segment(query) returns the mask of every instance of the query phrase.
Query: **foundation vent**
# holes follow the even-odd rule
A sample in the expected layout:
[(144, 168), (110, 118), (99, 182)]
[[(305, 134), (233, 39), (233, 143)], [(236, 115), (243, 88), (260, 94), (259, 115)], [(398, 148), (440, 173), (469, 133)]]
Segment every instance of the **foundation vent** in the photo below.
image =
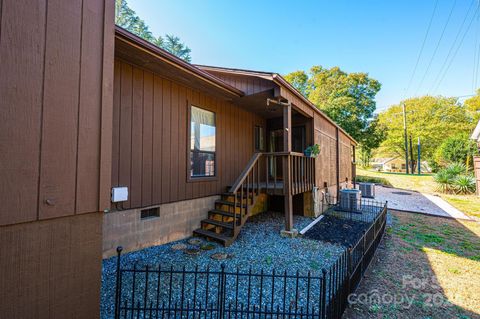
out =
[(140, 218), (141, 220), (154, 218), (159, 217), (160, 217), (160, 208), (158, 207), (153, 207), (155, 208), (150, 208), (141, 210)]

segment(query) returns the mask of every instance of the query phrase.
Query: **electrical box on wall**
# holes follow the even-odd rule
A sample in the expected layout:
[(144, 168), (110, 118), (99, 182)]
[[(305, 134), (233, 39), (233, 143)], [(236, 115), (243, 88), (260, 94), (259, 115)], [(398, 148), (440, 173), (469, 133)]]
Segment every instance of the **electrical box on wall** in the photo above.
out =
[(128, 201), (128, 187), (114, 187), (113, 189), (112, 187), (111, 197), (111, 201), (115, 203), (116, 202)]

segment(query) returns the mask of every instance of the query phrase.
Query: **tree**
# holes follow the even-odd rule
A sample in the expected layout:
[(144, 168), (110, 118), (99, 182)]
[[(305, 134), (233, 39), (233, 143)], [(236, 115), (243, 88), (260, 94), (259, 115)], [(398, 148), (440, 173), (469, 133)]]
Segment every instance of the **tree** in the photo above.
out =
[[(436, 150), (446, 138), (461, 133), (468, 133), (471, 126), (471, 120), (467, 114), (464, 105), (460, 104), (456, 98), (424, 96), (416, 98), (410, 98), (397, 105), (392, 106), (385, 111), (379, 114), (379, 122), (382, 126), (387, 128), (387, 136), (381, 147), (385, 152), (403, 157), (405, 153), (402, 108), (402, 103), (406, 105), (408, 134), (415, 140), (420, 137), (421, 143), (421, 151), (422, 159), (432, 160)], [(413, 149), (415, 159), (417, 155), (417, 150)]]
[(372, 152), (379, 147), (386, 137), (387, 133), (387, 129), (381, 124), (379, 122), (378, 116), (374, 116), (374, 118), (370, 122), (365, 132), (365, 133), (369, 138), (364, 139), (360, 145), (360, 150), (361, 159), (360, 157), (361, 162), (364, 166), (368, 166), (370, 162), (372, 156)]
[(166, 35), (164, 40), (162, 44), (163, 44), (163, 48), (171, 53), (184, 60), (188, 62), (191, 62), (191, 57), (190, 55), (191, 49), (189, 48), (183, 43), (181, 41), (178, 37), (171, 35)]
[(375, 97), (382, 85), (376, 80), (371, 78), (365, 73), (347, 73), (343, 71), (338, 67), (334, 67), (329, 69), (318, 66), (314, 66), (310, 69), (308, 74), (303, 71), (296, 71), (286, 75), (285, 78), (288, 81), (299, 91), (337, 123), (348, 133), (359, 142), (362, 153), (362, 158), (369, 160), (372, 150), (378, 147), (385, 136), (385, 132), (374, 115), (376, 107)]
[(471, 119), (472, 123), (477, 124), (480, 119), (480, 89), (476, 91), (476, 95), (466, 100), (465, 100), (464, 104), (468, 115)]
[(469, 134), (465, 133), (461, 133), (449, 137), (442, 142), (435, 152), (435, 159), (437, 163), (440, 163), (446, 166), (446, 164), (458, 163), (465, 164), (468, 170), (473, 162), (473, 155), (477, 153), (477, 147), (476, 142), (469, 138)]
[(161, 36), (155, 37), (149, 29), (148, 25), (139, 17), (136, 14), (128, 5), (126, 0), (115, 0), (115, 24), (137, 35), (142, 38), (167, 51), (188, 62), (191, 62), (191, 49), (182, 42), (178, 37), (171, 35), (166, 35), (165, 39)]
[(308, 76), (304, 71), (298, 70), (300, 71), (295, 71), (285, 75), (285, 80), (286, 80), (291, 84), (303, 95), (308, 98)]

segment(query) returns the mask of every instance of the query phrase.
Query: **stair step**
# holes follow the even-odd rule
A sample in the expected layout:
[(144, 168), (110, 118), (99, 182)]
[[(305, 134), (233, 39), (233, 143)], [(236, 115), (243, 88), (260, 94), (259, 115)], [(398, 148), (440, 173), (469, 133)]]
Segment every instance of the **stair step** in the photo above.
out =
[[(233, 197), (234, 195), (235, 194), (228, 192), (224, 192), (226, 193), (222, 193), (221, 195), (227, 197)], [(247, 196), (246, 191), (243, 195), (243, 198), (246, 198)], [(237, 193), (237, 198), (240, 198), (241, 194), (239, 193)], [(252, 194), (253, 195), (250, 191), (249, 197), (252, 198)]]
[(200, 222), (207, 224), (213, 225), (215, 226), (219, 226), (224, 228), (233, 229), (233, 223), (222, 222), (217, 220), (209, 219), (204, 219)]
[[(221, 210), (217, 209), (213, 209), (209, 211), (209, 214), (213, 214), (222, 215), (228, 217), (234, 217), (235, 215), (234, 213)], [(236, 215), (237, 219), (238, 217), (239, 219), (240, 215), (238, 212)]]
[(222, 244), (229, 245), (232, 241), (232, 237), (228, 237), (221, 234), (218, 234), (214, 232), (208, 230), (200, 229), (202, 228), (194, 230), (194, 234), (202, 236), (221, 242)]
[[(215, 203), (218, 204), (222, 205), (235, 206), (235, 203), (233, 202), (222, 200), (216, 200)], [(237, 201), (236, 206), (239, 207), (245, 208), (248, 207), (244, 204), (241, 204), (238, 202)]]

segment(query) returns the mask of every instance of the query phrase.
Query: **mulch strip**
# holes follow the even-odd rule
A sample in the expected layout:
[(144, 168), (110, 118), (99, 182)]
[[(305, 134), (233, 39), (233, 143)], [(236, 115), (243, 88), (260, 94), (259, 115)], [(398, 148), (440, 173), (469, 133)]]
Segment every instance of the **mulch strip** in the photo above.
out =
[(353, 245), (361, 238), (362, 232), (368, 228), (369, 224), (359, 221), (348, 220), (326, 215), (326, 216), (305, 233), (304, 237), (315, 240), (319, 240), (342, 245), (346, 247)]

